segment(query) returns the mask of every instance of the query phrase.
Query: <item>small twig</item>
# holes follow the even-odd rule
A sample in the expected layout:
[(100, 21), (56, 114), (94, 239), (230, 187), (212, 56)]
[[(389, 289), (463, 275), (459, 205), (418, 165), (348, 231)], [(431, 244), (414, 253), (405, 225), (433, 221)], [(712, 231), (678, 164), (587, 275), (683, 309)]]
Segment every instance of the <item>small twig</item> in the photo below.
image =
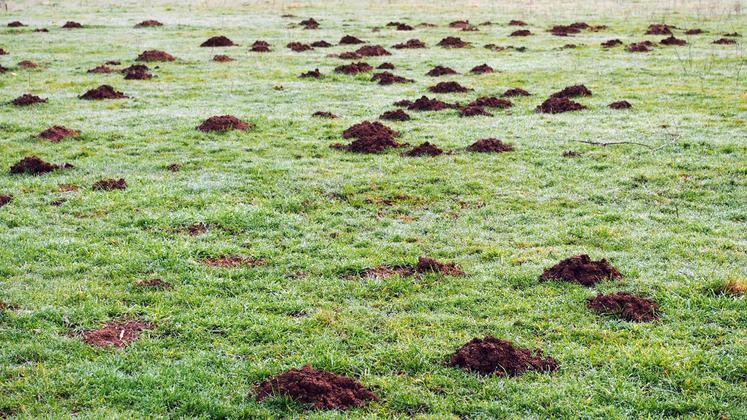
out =
[(601, 146), (605, 147), (611, 145), (619, 145), (624, 144), (635, 145), (645, 147), (652, 150), (655, 150), (655, 148), (649, 145), (641, 143), (625, 141), (615, 142), (604, 142), (584, 141), (576, 141), (576, 142), (594, 145)]

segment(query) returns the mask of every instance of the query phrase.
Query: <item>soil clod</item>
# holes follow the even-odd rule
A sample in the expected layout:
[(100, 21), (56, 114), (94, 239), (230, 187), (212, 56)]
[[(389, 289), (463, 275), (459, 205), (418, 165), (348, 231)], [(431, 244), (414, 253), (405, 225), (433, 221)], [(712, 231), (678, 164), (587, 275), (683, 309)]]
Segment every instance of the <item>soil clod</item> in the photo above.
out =
[(84, 342), (90, 345), (100, 347), (107, 347), (112, 346), (120, 348), (124, 347), (138, 338), (140, 332), (147, 330), (152, 329), (153, 325), (141, 320), (125, 320), (123, 321), (113, 321), (106, 324), (99, 329), (84, 331), (80, 334)]
[(324, 40), (319, 40), (321, 41), (316, 41), (311, 43), (310, 45), (315, 48), (329, 48), (333, 46), (332, 44)]
[(523, 37), (530, 36), (532, 35), (531, 31), (527, 30), (523, 29), (525, 30), (517, 30), (511, 33), (509, 36), (514, 37)]
[(466, 148), (466, 150), (471, 152), (488, 153), (499, 153), (513, 151), (514, 149), (512, 145), (495, 138), (485, 138), (477, 141)]
[(466, 92), (474, 90), (461, 85), (457, 82), (450, 81), (452, 82), (441, 82), (435, 85), (428, 88), (429, 91), (435, 93), (461, 93)]
[(19, 106), (29, 106), (35, 104), (48, 102), (46, 98), (42, 98), (38, 96), (29, 94), (24, 94), (14, 99), (11, 103), (14, 105)]
[(61, 165), (49, 163), (36, 156), (29, 156), (22, 159), (10, 168), (10, 174), (24, 174), (39, 175), (61, 169), (73, 168), (73, 166), (67, 163)]
[(155, 62), (159, 62), (174, 61), (175, 57), (170, 54), (163, 51), (157, 50), (147, 50), (138, 55), (135, 61)]
[(470, 44), (464, 41), (458, 37), (446, 37), (439, 41), (437, 45), (446, 48), (464, 48), (470, 45)]
[(613, 315), (627, 321), (642, 322), (652, 321), (658, 318), (659, 307), (655, 301), (623, 292), (620, 292), (606, 295), (601, 294), (587, 300), (587, 307), (595, 312), (606, 315)]
[(426, 73), (427, 76), (438, 77), (446, 75), (450, 75), (457, 74), (457, 72), (451, 68), (438, 65), (430, 70), (430, 71)]
[(62, 28), (69, 29), (74, 29), (83, 28), (83, 25), (77, 22), (71, 21), (67, 21), (62, 27)]
[(529, 25), (525, 22), (520, 20), (510, 20), (508, 24), (510, 26), (525, 26)]
[(291, 42), (286, 45), (286, 47), (290, 49), (294, 52), (298, 53), (310, 50), (314, 50), (312, 49), (314, 48), (307, 44), (305, 44), (298, 42)]
[(20, 68), (29, 70), (39, 68), (39, 65), (31, 61), (27, 60), (22, 60), (24, 61), (21, 61), (17, 64)]
[(438, 111), (451, 108), (455, 106), (436, 99), (432, 99), (425, 96), (421, 97), (408, 106), (408, 110), (423, 111)]
[(424, 142), (411, 150), (402, 154), (402, 156), (410, 157), (431, 156), (437, 156), (443, 154), (443, 150), (432, 144), (428, 142)]
[(213, 57), (213, 61), (218, 62), (230, 62), (235, 60), (231, 57), (227, 55), (216, 55)]
[(393, 70), (395, 69), (395, 65), (389, 62), (385, 62), (376, 67), (377, 69), (388, 70)]
[(322, 75), (318, 68), (301, 74), (299, 77), (304, 78), (317, 78), (317, 79), (322, 77)]
[(726, 38), (721, 38), (713, 42), (713, 44), (722, 45), (728, 45), (735, 44), (738, 42), (737, 41), (732, 39)]
[(0, 195), (0, 207), (2, 207), (8, 204), (13, 200), (12, 196), (8, 195)]
[(361, 56), (365, 57), (386, 56), (392, 55), (380, 45), (371, 45), (369, 46), (365, 46), (358, 49), (355, 52)]
[(309, 18), (299, 22), (299, 25), (304, 26), (304, 29), (308, 30), (312, 30), (320, 28), (319, 27), (319, 23), (313, 18)]
[(389, 85), (397, 83), (410, 83), (414, 82), (414, 80), (395, 75), (394, 73), (386, 72), (377, 73), (372, 76), (372, 81), (377, 81), (379, 85)]
[(353, 45), (362, 44), (366, 42), (356, 37), (348, 35), (345, 35), (340, 39), (339, 44), (342, 45)]
[(393, 45), (392, 47), (396, 49), (419, 49), (426, 48), (426, 44), (422, 41), (418, 39), (410, 39), (406, 41), (406, 42)]
[(354, 63), (346, 65), (338, 66), (333, 70), (337, 73), (347, 74), (352, 75), (373, 70), (373, 67), (368, 64), (364, 62), (357, 62), (359, 63)]
[(334, 119), (338, 117), (334, 114), (330, 112), (324, 111), (317, 111), (312, 114), (312, 117)]
[(612, 109), (627, 109), (632, 108), (632, 104), (629, 102), (624, 100), (622, 101), (617, 101), (609, 104), (608, 107)]
[(671, 36), (666, 38), (665, 38), (660, 41), (660, 44), (670, 46), (683, 46), (687, 44), (686, 40), (675, 38), (677, 37)]
[(102, 85), (94, 89), (88, 91), (79, 97), (80, 99), (87, 100), (94, 100), (117, 99), (121, 99), (128, 98), (128, 96), (121, 92), (115, 90), (112, 86), (108, 85)]
[(122, 178), (118, 179), (103, 179), (96, 182), (92, 185), (92, 190), (97, 191), (125, 190), (128, 186), (126, 181)]
[(156, 20), (145, 20), (135, 25), (136, 28), (151, 27), (156, 27), (163, 26), (163, 23), (160, 22)]
[(26, 25), (19, 21), (12, 21), (7, 24), (7, 27), (15, 28), (18, 27), (25, 27)]
[(547, 113), (554, 114), (575, 111), (586, 109), (584, 105), (573, 101), (567, 98), (550, 97), (544, 102), (541, 105), (537, 107), (536, 111), (540, 113)]
[(75, 130), (62, 126), (57, 125), (48, 128), (41, 132), (38, 137), (42, 139), (47, 140), (53, 143), (56, 143), (67, 137), (75, 137), (79, 136), (79, 132)]
[(226, 47), (235, 46), (234, 42), (230, 39), (226, 37), (221, 35), (222, 36), (215, 36), (210, 38), (201, 44), (200, 47)]
[(633, 43), (629, 44), (625, 49), (629, 52), (648, 52), (652, 50), (653, 44), (652, 42), (648, 41), (641, 41), (643, 42)]
[(504, 109), (512, 107), (513, 105), (509, 100), (485, 96), (487, 97), (480, 97), (471, 102), (466, 106), (474, 106), (494, 108)]
[(100, 65), (98, 66), (88, 70), (87, 73), (96, 74), (106, 74), (114, 72), (114, 71), (111, 67), (104, 65)]
[(246, 130), (252, 128), (253, 124), (244, 122), (232, 115), (224, 115), (220, 116), (214, 116), (210, 117), (197, 127), (197, 130), (205, 132), (236, 130)]
[(350, 127), (343, 132), (343, 138), (357, 138), (348, 145), (337, 144), (333, 144), (331, 148), (341, 149), (358, 153), (381, 153), (390, 148), (397, 148), (405, 146), (397, 142), (393, 139), (400, 134), (378, 122), (363, 121)]
[(478, 106), (468, 105), (460, 110), (460, 117), (487, 116), (491, 116), (494, 115), (485, 110), (482, 106)]
[(261, 259), (256, 259), (251, 257), (237, 256), (233, 255), (231, 256), (211, 257), (203, 260), (203, 263), (208, 266), (214, 267), (225, 268), (240, 266), (256, 267), (261, 266), (266, 264), (266, 261)]
[(538, 349), (533, 350), (515, 347), (510, 341), (502, 340), (487, 335), (484, 339), (474, 338), (457, 350), (450, 358), (449, 364), (470, 371), (484, 375), (511, 376), (519, 375), (528, 371), (545, 372), (551, 372), (557, 370), (558, 364), (556, 360), (551, 357), (543, 357), (543, 352)]
[(623, 42), (619, 39), (611, 39), (606, 41), (601, 44), (603, 48), (611, 48), (623, 45)]
[(664, 24), (650, 24), (645, 34), (648, 35), (673, 35), (671, 30), (676, 27)]
[(493, 73), (494, 69), (488, 65), (487, 64), (483, 64), (473, 67), (470, 71), (471, 73), (476, 74), (482, 74)]
[(592, 92), (588, 88), (583, 85), (575, 85), (573, 86), (569, 86), (565, 88), (558, 92), (554, 93), (549, 97), (553, 98), (569, 98), (583, 96), (592, 96)]
[(386, 111), (378, 117), (383, 120), (400, 121), (407, 121), (412, 118), (404, 111), (400, 109), (401, 110)]
[(512, 88), (507, 90), (500, 96), (505, 97), (510, 97), (527, 96), (531, 96), (531, 94), (525, 90), (520, 88)]
[(545, 270), (539, 279), (545, 281), (555, 279), (578, 283), (587, 286), (591, 286), (598, 282), (605, 280), (614, 280), (622, 277), (619, 271), (605, 259), (593, 261), (585, 254), (570, 257)]

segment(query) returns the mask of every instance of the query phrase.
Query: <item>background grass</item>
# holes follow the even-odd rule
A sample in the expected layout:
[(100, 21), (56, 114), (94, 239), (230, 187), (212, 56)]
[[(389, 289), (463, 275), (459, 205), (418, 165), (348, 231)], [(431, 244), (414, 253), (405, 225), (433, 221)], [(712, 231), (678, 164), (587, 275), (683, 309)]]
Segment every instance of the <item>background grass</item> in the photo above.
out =
[[(12, 194), (15, 200), (0, 211), (0, 300), (18, 308), (0, 311), (0, 415), (26, 417), (335, 417), (341, 414), (311, 412), (281, 397), (258, 403), (251, 394), (252, 385), (287, 369), (307, 364), (358, 378), (382, 399), (352, 413), (356, 416), (579, 417), (747, 417), (747, 300), (713, 293), (713, 284), (747, 277), (746, 94), (743, 46), (712, 46), (723, 32), (747, 33), (741, 2), (533, 2), (475, 2), (457, 7), (453, 2), (236, 3), (228, 2), (92, 2), (11, 4), (2, 22), (18, 20), (51, 32), (34, 34), (30, 28), (0, 30), (0, 46), (10, 52), (0, 62), (13, 71), (0, 75), (2, 102), (28, 92), (48, 98), (48, 104), (25, 108), (0, 105), (0, 194)], [(460, 118), (455, 111), (412, 113), (413, 121), (390, 124), (411, 144), (429, 141), (455, 153), (436, 158), (406, 159), (394, 152), (368, 157), (328, 149), (346, 127), (389, 110), (393, 101), (420, 96), (438, 80), (455, 80), (476, 90), (469, 94), (436, 96), (462, 102), (521, 86), (534, 94), (492, 117)], [(441, 364), (446, 357), (471, 337), (493, 335), (526, 347), (539, 347), (560, 362), (560, 371), (550, 375), (528, 374), (514, 378), (479, 377)], [(379, 87), (366, 76), (334, 75), (338, 60), (324, 56), (352, 49), (337, 47), (295, 54), (283, 46), (290, 41), (337, 40), (346, 33), (387, 47), (412, 37), (427, 42), (427, 50), (398, 50), (368, 63), (394, 62), (397, 74), (417, 80), (414, 84)], [(610, 259), (625, 278), (593, 288), (536, 280), (542, 269), (578, 252)], [(593, 315), (584, 306), (587, 297), (620, 289), (654, 297), (663, 308), (662, 320), (648, 324), (627, 323)], [(346, 278), (348, 271), (381, 264), (413, 263), (420, 254), (458, 263), (470, 276), (357, 281)], [(142, 318), (158, 326), (124, 350), (96, 349), (83, 344), (74, 334), (125, 316)], [(708, 31), (680, 48), (658, 47), (648, 55), (601, 49), (599, 43), (615, 37), (627, 42), (661, 38), (642, 35), (648, 24), (662, 22)], [(114, 58), (128, 65), (143, 49), (164, 49), (179, 60), (158, 65), (153, 81), (125, 81), (120, 74), (92, 75), (85, 71)], [(561, 115), (538, 115), (533, 110), (548, 94), (575, 83), (584, 83), (595, 95), (579, 99), (591, 110)], [(7, 168), (29, 153), (77, 168), (37, 177), (8, 175)], [(228, 113), (257, 124), (253, 131), (206, 135), (193, 129), (208, 116)], [(199, 264), (202, 257), (236, 254), (268, 259), (264, 267), (220, 269)], [(610, 26), (605, 31), (558, 39), (543, 31), (548, 27), (580, 20)], [(496, 155), (468, 154), (461, 149), (483, 137), (498, 137), (515, 145), (515, 152)], [(122, 101), (86, 102), (75, 97), (105, 82), (133, 97)], [(81, 130), (83, 136), (52, 145), (33, 136), (54, 123)], [(406, 32), (372, 29), (393, 21), (437, 23), (440, 27)], [(94, 192), (91, 183), (108, 177), (127, 178), (127, 191)], [(474, 48), (446, 51), (433, 45), (448, 34), (473, 42)], [(242, 46), (223, 49), (197, 48), (202, 41), (222, 33)], [(461, 33), (445, 25), (458, 18), (498, 23)], [(175, 285), (171, 291), (144, 291), (135, 282), (155, 276)], [(509, 38), (511, 18), (527, 20), (534, 37)], [(436, 79), (423, 75), (437, 63), (455, 68), (462, 75)], [(481, 47), (486, 43), (527, 46), (527, 52), (492, 52)], [(274, 52), (260, 55), (246, 51), (256, 38), (271, 42)], [(577, 141), (634, 141), (653, 146), (591, 146)], [(319, 31), (287, 27), (311, 15), (322, 23)], [(210, 232), (192, 238), (180, 228), (202, 221)], [(488, 62), (498, 72), (480, 76), (466, 75), (470, 67)], [(162, 28), (135, 29), (131, 26), (148, 17), (165, 22)], [(612, 111), (605, 105), (622, 98), (633, 103), (632, 111)], [(298, 79), (298, 74), (318, 67), (326, 76), (320, 80)], [(339, 120), (311, 119), (316, 110), (334, 112)], [(18, 70), (21, 59), (40, 63), (40, 70)], [(212, 63), (211, 56), (226, 53), (237, 59), (230, 63)], [(81, 30), (58, 29), (68, 19), (88, 26)], [(59, 183), (81, 186), (76, 193), (58, 193)], [(563, 158), (564, 150), (579, 150), (581, 158)], [(165, 169), (173, 162), (184, 166), (177, 174)]]

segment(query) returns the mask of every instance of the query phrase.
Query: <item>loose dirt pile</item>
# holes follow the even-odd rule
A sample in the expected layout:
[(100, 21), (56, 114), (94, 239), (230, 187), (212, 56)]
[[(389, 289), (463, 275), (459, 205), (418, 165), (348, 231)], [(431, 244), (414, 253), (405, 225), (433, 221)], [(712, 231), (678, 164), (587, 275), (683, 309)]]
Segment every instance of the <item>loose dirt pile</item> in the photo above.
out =
[(512, 97), (527, 96), (531, 96), (531, 94), (525, 90), (520, 88), (512, 88), (507, 90), (500, 96), (505, 97)]
[(105, 65), (101, 65), (94, 68), (88, 70), (87, 73), (98, 74), (106, 74), (111, 73), (115, 70)]
[(270, 378), (253, 388), (259, 402), (269, 396), (279, 394), (287, 396), (299, 403), (310, 404), (316, 409), (339, 410), (343, 411), (356, 407), (363, 407), (367, 401), (379, 401), (377, 396), (358, 382), (350, 378), (322, 370), (317, 370), (308, 365), (298, 369), (292, 369), (280, 375)]
[(200, 47), (228, 47), (237, 45), (233, 41), (226, 37), (221, 35), (222, 36), (215, 36), (210, 38), (201, 44)]
[(339, 44), (342, 45), (353, 45), (362, 44), (366, 42), (356, 37), (348, 35), (345, 35), (340, 39)]
[(147, 330), (152, 329), (153, 325), (141, 320), (126, 320), (122, 321), (115, 321), (107, 323), (101, 329), (84, 331), (80, 334), (84, 342), (92, 346), (103, 347), (114, 346), (119, 348), (123, 347), (137, 339), (140, 332)]
[(153, 75), (147, 71), (142, 69), (132, 69), (125, 72), (124, 80), (147, 80), (153, 78)]
[(47, 103), (47, 98), (42, 98), (38, 96), (29, 94), (24, 94), (14, 99), (11, 103), (14, 105), (19, 106), (28, 106), (39, 103)]
[(338, 73), (353, 75), (358, 73), (372, 71), (373, 67), (368, 64), (364, 62), (357, 62), (359, 63), (354, 63), (346, 65), (339, 66), (334, 69), (335, 72)]
[(216, 55), (213, 57), (213, 61), (220, 62), (230, 62), (235, 60), (231, 57), (227, 55)]
[(184, 232), (185, 231), (191, 236), (195, 236), (207, 233), (209, 229), (208, 225), (202, 222), (199, 222), (180, 228), (180, 231)]
[[(395, 265), (397, 266), (385, 265), (365, 269), (358, 273), (359, 277), (371, 279), (371, 278), (384, 279), (389, 278), (394, 276), (407, 277), (419, 274), (435, 273), (447, 276), (466, 276), (465, 272), (454, 263), (443, 263), (428, 257), (420, 256), (415, 266), (407, 265)], [(430, 145), (424, 149), (431, 149)]]
[(527, 23), (523, 21), (519, 20), (510, 20), (508, 24), (510, 26), (527, 26)]
[(49, 163), (36, 156), (29, 156), (22, 159), (10, 168), (10, 174), (24, 174), (39, 175), (55, 171), (55, 170), (73, 168), (73, 166), (67, 163), (61, 165)]
[(554, 114), (575, 111), (586, 109), (587, 108), (583, 105), (573, 101), (567, 98), (559, 98), (551, 97), (548, 99), (535, 109), (540, 113), (547, 113)]
[(38, 29), (34, 29), (33, 32), (40, 33), (45, 33), (49, 32), (49, 30), (45, 28), (36, 28)]
[(455, 106), (436, 99), (431, 99), (425, 96), (422, 96), (407, 107), (409, 110), (420, 111), (438, 111), (455, 107)]
[(660, 41), (660, 44), (670, 46), (683, 46), (687, 44), (686, 40), (675, 38), (677, 37), (671, 36)]
[(459, 367), (465, 370), (485, 375), (494, 374), (498, 376), (512, 376), (519, 375), (528, 371), (551, 372), (557, 370), (558, 364), (556, 360), (550, 357), (544, 358), (542, 351), (538, 349), (532, 350), (524, 348), (516, 348), (510, 341), (501, 340), (488, 335), (485, 339), (475, 338), (470, 341), (457, 350), (451, 357), (449, 365)]
[(649, 41), (641, 41), (643, 42), (633, 43), (629, 44), (625, 49), (629, 52), (650, 52), (653, 46), (653, 43)]
[(71, 21), (67, 21), (62, 27), (62, 28), (69, 29), (83, 28), (83, 25), (77, 22)]
[(361, 56), (368, 57), (383, 56), (387, 56), (392, 55), (380, 45), (372, 45), (370, 46), (365, 46), (358, 49), (355, 52)]
[(316, 41), (311, 43), (310, 45), (315, 48), (329, 48), (333, 46), (332, 44), (324, 40), (319, 40), (321, 41)]
[(149, 27), (156, 27), (163, 26), (163, 23), (160, 22), (156, 20), (145, 20), (135, 25), (136, 28)]
[(25, 27), (26, 25), (19, 21), (12, 21), (7, 24), (7, 27), (15, 28), (16, 27)]
[(722, 45), (729, 45), (738, 43), (736, 41), (736, 40), (725, 38), (721, 38), (713, 42), (713, 44)]
[(251, 45), (250, 50), (250, 51), (263, 53), (271, 51), (269, 43), (263, 40), (257, 40)]
[(299, 77), (304, 78), (317, 78), (317, 79), (322, 77), (322, 75), (318, 68), (314, 70), (310, 71), (301, 74)]
[(387, 62), (385, 62), (376, 67), (377, 69), (388, 70), (394, 70), (395, 68), (394, 64)]
[(351, 138), (380, 137), (386, 137), (391, 138), (399, 136), (399, 133), (378, 122), (363, 121), (363, 122), (355, 124), (351, 126), (343, 132), (343, 138), (349, 139)]
[(130, 72), (139, 71), (149, 72), (149, 68), (147, 65), (141, 64), (134, 64), (119, 71), (123, 74), (126, 74)]
[(299, 22), (299, 25), (304, 26), (304, 29), (310, 30), (317, 29), (319, 28), (319, 24), (314, 18), (310, 18)]
[(558, 92), (554, 93), (549, 97), (554, 98), (569, 98), (583, 96), (592, 96), (592, 92), (588, 88), (583, 85), (573, 85), (565, 88)]
[(341, 59), (350, 60), (354, 60), (362, 58), (362, 56), (355, 52), (351, 51), (349, 52), (345, 52), (336, 55), (334, 54), (328, 55), (331, 57), (336, 57)]
[(471, 26), (468, 20), (459, 20), (451, 22), (450, 22), (447, 27), (459, 29), (463, 29)]
[(655, 301), (623, 292), (606, 295), (600, 294), (593, 298), (587, 299), (587, 307), (596, 312), (605, 315), (614, 315), (624, 320), (630, 321), (641, 322), (653, 321), (659, 317), (659, 308)]
[(421, 256), (418, 260), (415, 271), (419, 273), (438, 273), (447, 276), (465, 276), (466, 274), (463, 270), (454, 263), (442, 263), (432, 258)]
[(603, 48), (611, 48), (623, 45), (623, 42), (619, 39), (611, 39), (606, 41), (601, 44)]
[(106, 179), (100, 180), (96, 182), (92, 185), (92, 190), (97, 191), (125, 190), (128, 186), (124, 178), (118, 179)]
[(475, 100), (466, 106), (471, 106), (495, 108), (504, 109), (512, 107), (513, 105), (509, 100), (496, 98), (497, 97), (480, 97)]
[(322, 111), (317, 111), (312, 114), (312, 117), (323, 118), (334, 119), (338, 117), (334, 114), (330, 112)]
[(406, 42), (393, 45), (392, 47), (396, 49), (419, 49), (426, 48), (426, 44), (420, 40), (418, 39), (410, 39), (406, 41)]
[(310, 50), (314, 50), (312, 49), (314, 48), (307, 44), (305, 44), (298, 42), (291, 42), (286, 45), (286, 47), (290, 49), (294, 52), (302, 52)]
[(94, 89), (88, 91), (79, 97), (80, 99), (87, 100), (95, 100), (116, 99), (121, 99), (129, 97), (121, 92), (115, 90), (112, 86), (108, 85), (102, 85)]
[(435, 93), (461, 93), (466, 92), (474, 90), (461, 85), (457, 82), (451, 82), (441, 82), (435, 85), (428, 88), (429, 91)]
[(532, 35), (531, 31), (527, 30), (518, 30), (511, 33), (510, 36), (515, 37), (523, 37), (530, 36)]
[(206, 265), (211, 267), (226, 268), (241, 266), (254, 267), (265, 265), (267, 261), (260, 259), (256, 259), (251, 257), (237, 256), (222, 256), (220, 257), (213, 257), (204, 259), (202, 262)]
[(20, 68), (25, 69), (35, 69), (39, 67), (39, 65), (31, 61), (27, 60), (22, 60), (24, 61), (21, 61), (17, 64)]
[(471, 73), (476, 74), (480, 74), (493, 73), (494, 69), (488, 65), (487, 64), (483, 64), (473, 67), (470, 71)]
[(253, 124), (243, 122), (235, 116), (229, 115), (224, 115), (220, 116), (212, 116), (207, 119), (200, 125), (196, 129), (200, 131), (207, 132), (234, 130), (247, 130), (253, 127)]
[(2, 207), (8, 204), (12, 201), (12, 196), (6, 195), (0, 195), (0, 207)]
[(56, 143), (67, 137), (76, 137), (80, 134), (78, 131), (62, 126), (53, 126), (46, 129), (37, 136), (42, 139), (47, 140), (51, 142)]
[(481, 106), (467, 106), (460, 109), (460, 117), (486, 116), (490, 116), (494, 115), (487, 111)]
[(9, 54), (8, 51), (7, 51), (2, 48), (0, 48), (0, 55), (7, 55)]
[(647, 35), (672, 35), (672, 29), (675, 29), (675, 27), (670, 25), (662, 24), (650, 24), (648, 30), (644, 33)]
[(331, 145), (331, 148), (345, 150), (357, 153), (381, 153), (390, 148), (398, 148), (406, 146), (393, 140), (400, 134), (378, 122), (363, 121), (350, 127), (343, 132), (343, 138), (357, 138), (347, 146), (339, 143)]
[(492, 138), (485, 138), (477, 141), (466, 148), (466, 150), (471, 152), (488, 153), (499, 153), (513, 151), (514, 149), (512, 145), (505, 143), (498, 139)]
[(411, 117), (405, 111), (401, 110), (395, 110), (393, 111), (387, 111), (380, 115), (379, 119), (385, 120), (398, 121), (407, 121), (411, 119)]
[(439, 66), (436, 66), (428, 72), (425, 74), (428, 76), (437, 77), (445, 75), (450, 75), (457, 74), (457, 72), (451, 68), (438, 65)]
[(690, 29), (685, 31), (685, 35), (699, 35), (704, 33), (703, 29), (695, 28), (694, 29)]
[(170, 54), (163, 51), (155, 50), (147, 50), (138, 55), (135, 61), (154, 62), (161, 62), (174, 61), (175, 57)]
[(414, 30), (414, 27), (404, 23), (397, 23), (396, 28), (397, 31), (410, 31)]
[(173, 285), (162, 280), (157, 278), (152, 279), (143, 280), (135, 284), (138, 288), (151, 289), (161, 290), (172, 289)]
[(571, 25), (557, 25), (547, 30), (553, 35), (556, 36), (564, 36), (562, 37), (568, 36), (572, 34), (576, 34), (581, 32), (581, 28)]
[(432, 144), (428, 142), (424, 142), (411, 150), (402, 154), (402, 156), (409, 157), (432, 156), (437, 156), (443, 154), (443, 150)]
[(436, 44), (444, 48), (464, 48), (470, 45), (470, 44), (462, 40), (458, 37), (445, 37)]
[(614, 109), (627, 109), (632, 108), (632, 104), (630, 102), (623, 100), (624, 101), (620, 101), (614, 102), (609, 104), (608, 107)]
[(539, 280), (551, 280), (555, 279), (578, 283), (587, 286), (591, 286), (600, 281), (617, 279), (622, 277), (619, 271), (614, 267), (605, 259), (596, 261), (592, 261), (588, 255), (582, 254), (583, 255), (572, 256), (545, 270)]
[(414, 80), (395, 75), (389, 72), (384, 72), (373, 74), (372, 81), (377, 81), (379, 85), (390, 85), (396, 83), (410, 83), (414, 82)]

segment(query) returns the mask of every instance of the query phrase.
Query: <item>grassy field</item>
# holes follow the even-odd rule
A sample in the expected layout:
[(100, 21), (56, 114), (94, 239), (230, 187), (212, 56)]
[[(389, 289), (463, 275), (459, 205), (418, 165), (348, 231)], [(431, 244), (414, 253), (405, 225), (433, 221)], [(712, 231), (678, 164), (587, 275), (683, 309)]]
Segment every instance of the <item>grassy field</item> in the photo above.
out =
[[(719, 284), (747, 281), (747, 65), (742, 38), (734, 45), (712, 45), (726, 31), (747, 35), (747, 19), (741, 2), (475, 2), (461, 8), (452, 2), (185, 3), (88, 1), (63, 4), (16, 2), (2, 16), (0, 64), (11, 70), (0, 76), (0, 193), (14, 196), (0, 211), (0, 316), (0, 417), (42, 418), (243, 417), (606, 417), (747, 418), (747, 298), (717, 293)], [(427, 95), (462, 103), (484, 95), (497, 95), (513, 86), (533, 93), (491, 117), (460, 118), (456, 111), (411, 113), (412, 121), (386, 124), (402, 133), (400, 140), (415, 145), (427, 140), (453, 153), (433, 158), (403, 158), (395, 151), (369, 156), (330, 149), (349, 125), (376, 118), (397, 100)], [(306, 364), (353, 377), (376, 392), (381, 400), (347, 413), (310, 411), (284, 397), (256, 401), (251, 387), (272, 375)], [(561, 365), (551, 374), (530, 373), (512, 378), (484, 377), (443, 365), (449, 355), (471, 338), (487, 334), (543, 350)], [(386, 47), (394, 55), (365, 60), (375, 66), (387, 60), (416, 83), (378, 87), (369, 74), (345, 77), (332, 71), (345, 61), (325, 56), (355, 49), (343, 46), (296, 53), (284, 47), (289, 41), (337, 41), (346, 33)], [(612, 261), (624, 277), (589, 288), (564, 282), (538, 282), (543, 269), (580, 252)], [(625, 290), (656, 299), (662, 317), (653, 323), (630, 323), (592, 313), (584, 305), (589, 296)], [(373, 279), (349, 278), (352, 271), (384, 264), (412, 264), (421, 254), (458, 263), (469, 276)], [(651, 22), (705, 30), (681, 47), (656, 46), (650, 54), (601, 49), (600, 42), (617, 37), (626, 43), (664, 38), (643, 35)], [(84, 343), (78, 333), (122, 318), (140, 318), (155, 326), (126, 348), (95, 348)], [(157, 64), (154, 80), (123, 80), (121, 74), (86, 74), (86, 70), (114, 59), (128, 66), (143, 49), (167, 50), (177, 61)], [(590, 109), (556, 116), (533, 111), (551, 93), (583, 82), (594, 96), (577, 99)], [(76, 167), (40, 176), (10, 175), (7, 168), (28, 154)], [(194, 130), (206, 117), (230, 113), (257, 126), (253, 130), (208, 134)], [(201, 263), (204, 258), (237, 254), (267, 260), (262, 267), (214, 268)], [(516, 146), (514, 153), (470, 154), (463, 148), (484, 137), (497, 137)], [(610, 27), (565, 38), (551, 36), (545, 28), (581, 20)], [(118, 101), (81, 101), (76, 96), (106, 82), (132, 98)], [(81, 136), (54, 144), (35, 137), (51, 124), (80, 129)], [(465, 94), (427, 94), (427, 87), (444, 80), (455, 80), (475, 90)], [(91, 185), (100, 179), (123, 177), (130, 187), (123, 191), (93, 191)], [(446, 25), (455, 19), (496, 22), (475, 32), (461, 32)], [(440, 25), (405, 33), (382, 27), (393, 20)], [(233, 48), (198, 48), (204, 39), (223, 34), (241, 45)], [(22, 108), (7, 103), (25, 92), (48, 98), (48, 103)], [(526, 20), (534, 37), (510, 38), (509, 19)], [(445, 35), (473, 42), (473, 48), (445, 49), (434, 46)], [(423, 74), (439, 63), (461, 72), (456, 77), (432, 78)], [(169, 290), (144, 290), (135, 283), (157, 277), (175, 286)], [(390, 45), (412, 38), (424, 40), (429, 49), (393, 50)], [(270, 42), (273, 53), (253, 54), (247, 49), (258, 38)], [(308, 16), (319, 20), (320, 30), (288, 28)], [(165, 22), (162, 28), (135, 29), (132, 25), (148, 17)], [(469, 69), (484, 62), (498, 70), (494, 74), (468, 75)], [(526, 46), (527, 52), (482, 49), (487, 44)], [(624, 99), (634, 104), (631, 110), (609, 110), (607, 103)], [(320, 80), (298, 79), (298, 75), (318, 67), (325, 76)], [(188, 235), (185, 226), (206, 223), (206, 234)], [(84, 23), (84, 30), (59, 29), (67, 19)], [(314, 111), (332, 111), (338, 120), (311, 118)], [(21, 59), (41, 64), (35, 71), (16, 67)], [(210, 61), (216, 53), (235, 57), (229, 64)], [(14, 19), (30, 26), (16, 29), (3, 27)], [(60, 184), (79, 186), (79, 191), (60, 193)], [(583, 141), (642, 143), (601, 146)], [(566, 150), (579, 151), (580, 157), (563, 157)]]

